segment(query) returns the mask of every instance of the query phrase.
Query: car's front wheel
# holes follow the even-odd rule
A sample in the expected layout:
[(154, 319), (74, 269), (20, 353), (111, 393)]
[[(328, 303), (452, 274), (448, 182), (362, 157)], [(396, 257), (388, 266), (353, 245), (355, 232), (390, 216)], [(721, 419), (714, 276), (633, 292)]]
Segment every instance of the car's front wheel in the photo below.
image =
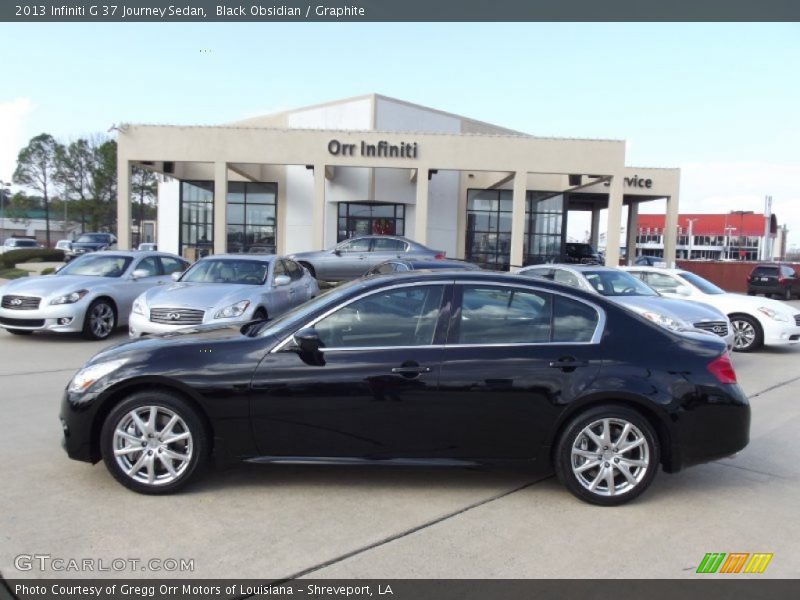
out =
[(751, 352), (763, 347), (763, 332), (760, 325), (756, 319), (748, 315), (739, 314), (730, 316), (731, 325), (734, 335), (734, 341), (733, 350), (739, 352)]
[(606, 405), (590, 409), (574, 418), (567, 426), (558, 441), (554, 458), (555, 471), (559, 479), (573, 495), (590, 503), (607, 506), (615, 506), (628, 502), (643, 493), (655, 476), (660, 463), (660, 454), (658, 438), (650, 423), (636, 411), (622, 406)]
[(102, 299), (98, 299), (93, 301), (87, 310), (84, 321), (82, 334), (86, 339), (95, 340), (101, 340), (106, 338), (115, 330), (117, 316), (114, 308), (108, 300)]
[(172, 492), (185, 485), (207, 460), (209, 445), (209, 437), (203, 424), (195, 409), (179, 396), (163, 391), (143, 391), (132, 394), (113, 409), (104, 422), (101, 434), (101, 451), (106, 466), (115, 479), (133, 491), (148, 494), (163, 494)]

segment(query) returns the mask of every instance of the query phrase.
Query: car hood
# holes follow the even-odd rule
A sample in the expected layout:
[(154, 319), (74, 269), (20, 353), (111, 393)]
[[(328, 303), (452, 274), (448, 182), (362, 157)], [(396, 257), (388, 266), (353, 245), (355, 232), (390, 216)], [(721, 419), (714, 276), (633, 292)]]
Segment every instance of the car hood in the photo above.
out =
[(0, 294), (9, 294), (47, 297), (53, 295), (71, 293), (83, 289), (89, 289), (93, 291), (99, 286), (122, 281), (122, 278), (109, 278), (93, 276), (67, 275), (47, 275), (47, 276), (24, 278), (13, 280), (0, 289)]
[(726, 320), (726, 318), (719, 310), (712, 307), (696, 303), (659, 296), (654, 297), (646, 296), (610, 296), (609, 299), (623, 306), (639, 311), (651, 311), (692, 323), (692, 324), (703, 321), (715, 321)]
[(710, 299), (718, 296), (726, 305), (731, 307), (730, 311), (750, 309), (748, 312), (755, 311), (762, 307), (771, 309), (780, 314), (784, 314), (790, 316), (800, 313), (797, 308), (778, 300), (762, 297), (731, 293), (728, 293), (715, 296), (705, 296)]
[(145, 295), (145, 301), (149, 307), (208, 309), (221, 304), (232, 304), (252, 297), (254, 293), (264, 290), (264, 286), (214, 283), (190, 283), (178, 282), (167, 286), (161, 286), (148, 290)]

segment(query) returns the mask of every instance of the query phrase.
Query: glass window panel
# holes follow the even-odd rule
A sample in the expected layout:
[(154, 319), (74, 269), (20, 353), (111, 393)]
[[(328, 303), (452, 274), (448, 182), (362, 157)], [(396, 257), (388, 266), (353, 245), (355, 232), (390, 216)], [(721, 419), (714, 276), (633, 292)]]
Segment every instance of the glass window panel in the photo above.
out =
[(277, 186), (272, 183), (248, 183), (246, 189), (246, 202), (249, 204), (275, 204), (276, 202)]
[(275, 205), (270, 205), (260, 204), (252, 205), (248, 202), (246, 209), (246, 223), (254, 225), (275, 225)]
[(227, 201), (229, 203), (244, 203), (245, 199), (245, 182), (228, 182)]
[(553, 342), (571, 343), (582, 342), (590, 342), (599, 321), (599, 316), (593, 308), (581, 302), (568, 298), (556, 295), (553, 308)]
[(318, 322), (315, 327), (325, 347), (343, 348), (352, 347), (399, 346), (419, 346), (432, 344), (443, 294), (443, 286), (423, 286), (425, 287), (405, 288), (376, 293), (351, 303)]
[(550, 294), (502, 288), (464, 286), (458, 337), (458, 343), (473, 344), (544, 343), (550, 340), (551, 300)]
[(240, 204), (228, 204), (226, 208), (226, 218), (228, 223), (237, 224), (244, 224), (244, 216), (245, 214), (244, 205)]

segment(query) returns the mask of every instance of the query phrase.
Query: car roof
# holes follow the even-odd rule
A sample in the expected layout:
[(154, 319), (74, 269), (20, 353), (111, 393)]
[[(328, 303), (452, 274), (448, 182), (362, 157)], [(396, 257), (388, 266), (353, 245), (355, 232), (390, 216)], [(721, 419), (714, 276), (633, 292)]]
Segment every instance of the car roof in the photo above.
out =
[(536, 268), (555, 268), (580, 272), (588, 270), (595, 271), (603, 271), (612, 272), (619, 271), (619, 267), (612, 267), (596, 264), (580, 264), (558, 263), (543, 263), (545, 264), (529, 265), (523, 268), (519, 271), (524, 271)]
[(442, 265), (446, 265), (451, 267), (456, 266), (465, 266), (468, 268), (472, 268), (479, 269), (478, 265), (465, 261), (454, 259), (423, 259), (404, 258), (400, 259), (394, 259), (388, 260), (379, 264), (386, 264), (397, 263), (412, 266), (415, 268), (424, 268), (428, 267), (437, 268), (442, 268)]
[(258, 254), (236, 253), (229, 254), (217, 254), (206, 256), (198, 260), (198, 262), (211, 260), (215, 259), (232, 260), (259, 262), (270, 262), (277, 259), (285, 259), (286, 257), (273, 254)]
[(82, 255), (85, 256), (116, 256), (138, 258), (153, 256), (159, 256), (177, 258), (184, 261), (188, 260), (175, 254), (161, 251), (137, 251), (115, 250), (110, 251), (93, 252)]
[(666, 274), (681, 275), (679, 274), (690, 272), (685, 269), (674, 268), (660, 267), (645, 265), (634, 265), (632, 266), (627, 266), (623, 267), (624, 270), (631, 271), (650, 271), (662, 273)]

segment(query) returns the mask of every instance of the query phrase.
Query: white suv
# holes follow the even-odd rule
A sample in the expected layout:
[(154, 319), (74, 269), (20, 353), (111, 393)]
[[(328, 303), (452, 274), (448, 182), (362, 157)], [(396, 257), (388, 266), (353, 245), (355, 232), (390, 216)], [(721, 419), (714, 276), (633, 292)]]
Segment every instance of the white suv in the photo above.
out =
[(0, 246), (0, 254), (13, 250), (21, 249), (38, 248), (39, 246), (35, 239), (27, 238), (8, 238), (2, 246)]

